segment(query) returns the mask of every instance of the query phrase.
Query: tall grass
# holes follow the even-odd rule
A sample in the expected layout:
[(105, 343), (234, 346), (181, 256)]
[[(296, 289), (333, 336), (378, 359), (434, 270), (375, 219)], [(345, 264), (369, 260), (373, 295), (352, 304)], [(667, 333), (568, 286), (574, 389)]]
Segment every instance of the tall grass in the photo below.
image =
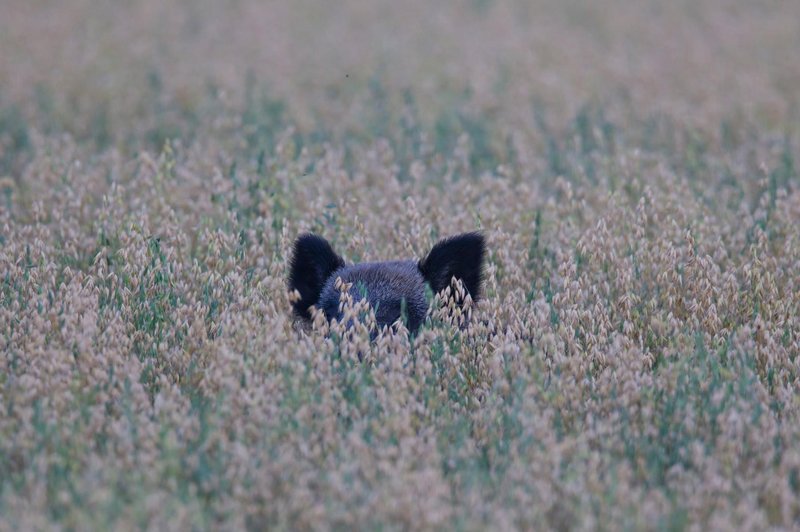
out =
[[(743, 2), (706, 1), (687, 5), (634, 7), (607, 0), (603, 9), (548, 2), (464, 2), (422, 8), (429, 16), (411, 19), (392, 4), (347, 2), (334, 11), (314, 3), (278, 4), (128, 3), (73, 0), (56, 8), (11, 2), (0, 13), (0, 287), (0, 529), (79, 528), (747, 529), (792, 528), (800, 525), (800, 276), (800, 199), (794, 62), (783, 59), (795, 38), (784, 22), (798, 11), (791, 3), (757, 14)], [(349, 261), (421, 257), (442, 235), (482, 229), (488, 241), (484, 296), (465, 321), (449, 293), (434, 298), (429, 320), (416, 337), (399, 325), (372, 338), (364, 322), (348, 330), (319, 318), (309, 329), (293, 322), (285, 280), (293, 238), (302, 231), (318, 231)], [(43, 42), (16, 39), (39, 29)], [(659, 34), (677, 35), (666, 48)]]

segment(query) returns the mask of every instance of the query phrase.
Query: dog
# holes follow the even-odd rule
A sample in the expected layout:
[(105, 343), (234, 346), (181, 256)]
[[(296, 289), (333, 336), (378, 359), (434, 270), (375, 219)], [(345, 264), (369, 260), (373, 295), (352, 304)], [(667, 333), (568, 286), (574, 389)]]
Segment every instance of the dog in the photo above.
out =
[(346, 264), (325, 239), (314, 234), (303, 234), (295, 241), (288, 280), (289, 290), (299, 294), (292, 303), (295, 315), (302, 320), (311, 321), (311, 306), (321, 309), (327, 319), (342, 321), (343, 316), (340, 304), (340, 288), (352, 295), (353, 303), (366, 299), (374, 311), (378, 327), (390, 326), (403, 318), (410, 333), (416, 333), (425, 320), (428, 309), (427, 286), (436, 294), (449, 286), (454, 278), (459, 279), (472, 300), (477, 301), (480, 295), (485, 247), (485, 241), (482, 233), (472, 232), (449, 237), (437, 242), (423, 260), (402, 260)]

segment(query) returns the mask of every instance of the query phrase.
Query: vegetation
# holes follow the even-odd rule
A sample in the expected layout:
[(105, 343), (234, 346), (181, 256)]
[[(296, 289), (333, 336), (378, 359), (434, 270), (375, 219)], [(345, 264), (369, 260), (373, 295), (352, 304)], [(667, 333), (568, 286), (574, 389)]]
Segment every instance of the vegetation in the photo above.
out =
[[(767, 10), (743, 0), (676, 2), (569, 1), (321, 2), (63, 0), (57, 4), (10, 0), (0, 7), (0, 445), (0, 529), (214, 528), (611, 529), (786, 529), (800, 526), (800, 195), (798, 3), (778, 2)], [(439, 295), (420, 334), (411, 337), (401, 324), (370, 341), (369, 321), (350, 330), (320, 320), (308, 331), (293, 322), (286, 278), (293, 239), (304, 230), (322, 234), (349, 262), (419, 257), (444, 235), (482, 229), (489, 243), (483, 297), (466, 321), (451, 303), (458, 291)]]

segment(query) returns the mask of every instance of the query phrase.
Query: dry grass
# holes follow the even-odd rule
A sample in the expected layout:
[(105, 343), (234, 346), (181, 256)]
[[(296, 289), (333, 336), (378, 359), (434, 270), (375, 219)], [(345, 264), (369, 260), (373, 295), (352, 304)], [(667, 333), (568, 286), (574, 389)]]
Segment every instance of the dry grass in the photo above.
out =
[[(6, 1), (0, 9), (0, 442), (0, 529), (79, 528), (270, 528), (787, 529), (800, 527), (800, 198), (798, 130), (800, 4), (776, 1), (770, 10), (734, 0), (634, 3), (606, 0), (587, 7), (577, 2), (345, 2), (335, 8), (316, 2), (184, 2), (72, 0), (63, 3)], [(489, 245), (484, 294), (467, 327), (443, 304), (416, 338), (395, 330), (370, 343), (366, 328), (302, 331), (292, 323), (285, 279), (292, 239), (303, 230), (318, 231), (350, 261), (420, 257), (441, 235), (483, 229)]]

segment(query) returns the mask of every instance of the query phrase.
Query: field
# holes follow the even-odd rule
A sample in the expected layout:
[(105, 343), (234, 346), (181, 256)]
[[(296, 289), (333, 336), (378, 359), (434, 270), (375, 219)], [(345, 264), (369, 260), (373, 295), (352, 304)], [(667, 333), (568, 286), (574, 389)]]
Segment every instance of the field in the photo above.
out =
[[(0, 17), (0, 530), (77, 529), (316, 529), (753, 530), (800, 529), (800, 2), (729, 0), (628, 1), (488, 0), (423, 1), (3, 0)], [(397, 327), (371, 340), (366, 327), (300, 326), (292, 319), (286, 277), (294, 238), (309, 230), (325, 236), (348, 261), (420, 258), (444, 235), (481, 229), (488, 242), (483, 294), (465, 327), (440, 297), (418, 336)]]

